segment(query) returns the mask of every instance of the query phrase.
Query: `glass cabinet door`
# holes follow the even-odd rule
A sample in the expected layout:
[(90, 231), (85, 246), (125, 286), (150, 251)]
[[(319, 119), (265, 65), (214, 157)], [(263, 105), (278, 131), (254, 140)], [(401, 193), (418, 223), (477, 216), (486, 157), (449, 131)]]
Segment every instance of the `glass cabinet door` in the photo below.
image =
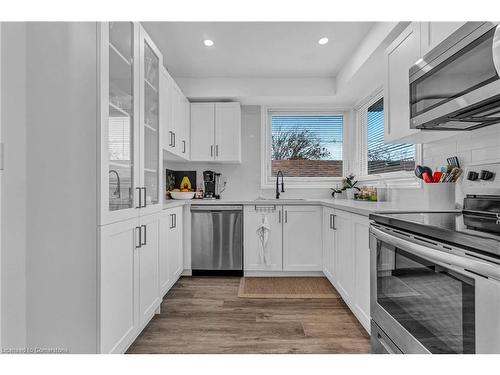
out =
[(142, 138), (142, 152), (143, 174), (142, 178), (144, 190), (142, 198), (142, 205), (148, 206), (158, 204), (160, 196), (159, 181), (159, 140), (159, 68), (161, 63), (159, 55), (155, 50), (148, 38), (143, 37), (143, 80), (142, 84), (143, 88), (143, 114), (142, 123), (143, 131), (141, 132)]
[(108, 211), (116, 211), (134, 208), (134, 167), (134, 116), (134, 34), (134, 25), (130, 22), (110, 22), (108, 26), (108, 51), (109, 55), (108, 62), (109, 73), (108, 88), (109, 93), (108, 103), (108, 152), (109, 156), (108, 165)]

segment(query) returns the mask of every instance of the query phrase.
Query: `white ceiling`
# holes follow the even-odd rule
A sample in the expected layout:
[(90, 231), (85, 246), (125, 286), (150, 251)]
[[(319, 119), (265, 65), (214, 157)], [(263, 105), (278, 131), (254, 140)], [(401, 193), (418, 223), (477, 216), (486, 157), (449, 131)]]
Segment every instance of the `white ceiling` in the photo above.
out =
[[(164, 63), (173, 77), (272, 77), (276, 78), (291, 77), (297, 78), (308, 77), (334, 77), (358, 47), (374, 23), (370, 22), (143, 22), (144, 26), (164, 55)], [(205, 38), (215, 41), (214, 47), (205, 47), (202, 42)], [(318, 39), (324, 36), (329, 37), (329, 43), (322, 46), (318, 44)]]

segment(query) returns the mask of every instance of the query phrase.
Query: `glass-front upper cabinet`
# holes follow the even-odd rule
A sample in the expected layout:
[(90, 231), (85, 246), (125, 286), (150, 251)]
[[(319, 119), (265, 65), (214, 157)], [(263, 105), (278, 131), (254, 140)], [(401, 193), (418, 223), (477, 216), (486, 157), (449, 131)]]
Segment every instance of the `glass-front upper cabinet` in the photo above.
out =
[(131, 22), (110, 22), (101, 24), (101, 140), (101, 224), (129, 218), (138, 215), (136, 200), (138, 180), (138, 144), (137, 140), (139, 133), (135, 124), (138, 120), (137, 111), (138, 105), (137, 100), (135, 54), (137, 41), (136, 32), (136, 26)]
[(141, 148), (142, 152), (141, 165), (141, 183), (143, 187), (141, 199), (142, 206), (146, 212), (154, 209), (161, 202), (160, 189), (160, 142), (159, 109), (160, 102), (159, 97), (159, 81), (160, 67), (162, 63), (162, 57), (155, 45), (143, 29), (141, 32), (141, 81), (140, 86), (142, 90), (141, 95)]
[(154, 43), (139, 23), (127, 22), (100, 23), (101, 31), (100, 49), (101, 143), (101, 194), (101, 225), (128, 219), (158, 211), (161, 207), (161, 174), (159, 110), (159, 73), (162, 62), (162, 57)]

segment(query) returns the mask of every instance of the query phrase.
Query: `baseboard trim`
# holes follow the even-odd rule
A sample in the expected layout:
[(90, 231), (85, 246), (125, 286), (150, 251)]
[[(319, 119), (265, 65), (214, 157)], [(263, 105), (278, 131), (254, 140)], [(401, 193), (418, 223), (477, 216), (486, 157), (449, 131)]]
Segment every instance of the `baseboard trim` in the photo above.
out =
[(249, 277), (313, 277), (324, 276), (324, 273), (321, 271), (244, 271), (244, 276)]

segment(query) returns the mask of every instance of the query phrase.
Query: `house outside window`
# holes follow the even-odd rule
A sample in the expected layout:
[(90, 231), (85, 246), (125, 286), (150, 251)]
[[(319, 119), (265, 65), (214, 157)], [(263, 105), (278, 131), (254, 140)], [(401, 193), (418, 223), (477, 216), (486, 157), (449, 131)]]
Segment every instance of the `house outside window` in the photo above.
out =
[(289, 186), (307, 184), (326, 184), (330, 181), (339, 181), (344, 174), (344, 113), (336, 111), (292, 110), (288, 111), (280, 110), (267, 110), (263, 131), (265, 138), (265, 149), (263, 153), (263, 184), (271, 185), (278, 171), (282, 171)]

